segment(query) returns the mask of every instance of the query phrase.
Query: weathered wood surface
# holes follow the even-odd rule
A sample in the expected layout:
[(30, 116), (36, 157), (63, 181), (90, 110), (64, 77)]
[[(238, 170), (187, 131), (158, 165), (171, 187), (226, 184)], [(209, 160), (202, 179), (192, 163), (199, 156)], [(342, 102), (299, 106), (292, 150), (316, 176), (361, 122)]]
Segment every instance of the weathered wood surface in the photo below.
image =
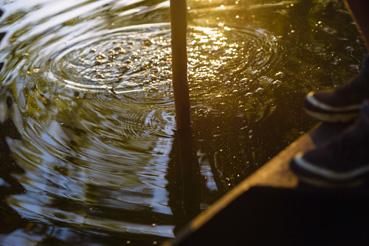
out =
[(302, 136), (254, 173), (254, 174), (247, 178), (237, 186), (226, 194), (218, 201), (191, 222), (190, 227), (195, 230), (205, 223), (220, 210), (222, 209), (253, 186), (267, 186), (283, 188), (296, 188), (298, 181), (297, 177), (293, 174), (289, 168), (289, 161), (294, 155), (301, 151), (306, 151), (313, 148), (318, 145), (322, 144), (342, 131), (347, 126), (340, 124), (322, 124), (309, 133)]
[[(334, 125), (322, 124), (309, 133), (302, 136), (240, 184), (226, 194), (208, 209), (194, 219), (173, 242), (167, 245), (198, 245), (209, 242), (234, 242), (245, 236), (243, 245), (257, 242), (257, 238), (265, 232), (266, 236), (259, 239), (270, 242), (274, 240), (266, 235), (278, 237), (280, 242), (295, 243), (301, 243), (304, 237), (302, 232), (322, 218), (329, 227), (328, 231), (314, 227), (311, 231), (315, 236), (309, 237), (324, 243), (336, 242), (333, 236), (341, 230), (352, 231), (347, 241), (343, 240), (342, 242), (352, 242), (352, 238), (363, 239), (365, 243), (369, 242), (369, 238), (362, 236), (361, 225), (369, 219), (369, 201), (367, 192), (336, 191), (338, 192), (312, 190), (301, 188), (297, 178), (289, 168), (290, 159), (298, 152), (307, 150), (324, 143), (344, 130), (349, 125)], [(345, 211), (349, 216), (352, 211), (354, 213), (348, 221), (342, 222), (337, 211), (341, 209)], [(282, 236), (283, 232), (283, 226), (292, 233), (291, 238), (286, 235)], [(365, 214), (360, 214), (361, 209), (368, 210)], [(357, 208), (348, 211), (349, 208)], [(343, 231), (340, 236), (345, 235)], [(299, 220), (303, 224), (302, 228)]]

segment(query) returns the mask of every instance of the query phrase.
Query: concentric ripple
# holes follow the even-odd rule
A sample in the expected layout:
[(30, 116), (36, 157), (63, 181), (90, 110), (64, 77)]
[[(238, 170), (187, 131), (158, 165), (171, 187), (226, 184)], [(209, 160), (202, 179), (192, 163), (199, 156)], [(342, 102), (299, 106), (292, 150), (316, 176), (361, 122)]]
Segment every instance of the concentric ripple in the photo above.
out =
[[(189, 212), (193, 207), (205, 208), (224, 192), (254, 171), (313, 124), (301, 113), (300, 98), (307, 90), (336, 86), (358, 72), (359, 58), (363, 52), (354, 29), (349, 30), (351, 20), (343, 8), (342, 1), (265, 1), (188, 0), (188, 65), (193, 138), (201, 172), (201, 179), (194, 188), (183, 187), (182, 179), (176, 158), (175, 118), (171, 79), (171, 57), (169, 15), (170, 0), (12, 0), (2, 2), (0, 16), (0, 136), (0, 245), (156, 245), (171, 237), (190, 219)], [(198, 194), (200, 199), (189, 205), (183, 194), (186, 189)]]
[[(171, 71), (170, 28), (168, 24), (154, 24), (134, 26), (99, 32), (87, 38), (80, 38), (76, 41), (68, 42), (68, 46), (60, 50), (55, 49), (45, 57), (38, 57), (30, 70), (36, 68), (37, 76), (42, 76), (45, 81), (53, 81), (60, 86), (88, 93), (109, 93), (121, 96), (132, 102), (139, 103), (165, 103), (172, 102)], [(248, 79), (257, 78), (261, 74), (265, 75), (275, 64), (277, 60), (278, 44), (276, 38), (265, 30), (252, 28), (208, 27), (189, 27), (189, 74), (192, 97), (201, 99), (213, 97), (219, 94), (232, 94), (236, 87), (246, 87), (245, 81), (229, 81), (233, 77), (244, 77)]]
[[(11, 202), (19, 212), (33, 219), (44, 221), (57, 221), (76, 226), (82, 224), (94, 229), (164, 237), (172, 237), (172, 211), (169, 207), (169, 195), (167, 189), (166, 172), (173, 141), (174, 119), (171, 78), (170, 28), (168, 24), (152, 24), (127, 27), (105, 31), (50, 43), (29, 54), (31, 62), (21, 68), (25, 75), (23, 85), (16, 92), (18, 105), (22, 121), (22, 142), (8, 141), (20, 167), (27, 171), (21, 180), (29, 195), (12, 196)], [(194, 118), (204, 118), (209, 111), (223, 111), (222, 105), (231, 105), (236, 98), (246, 105), (245, 94), (264, 85), (257, 80), (261, 75), (266, 76), (277, 65), (279, 49), (277, 39), (265, 30), (252, 28), (210, 27), (189, 27), (189, 76), (191, 96), (195, 110)], [(113, 217), (107, 211), (102, 220), (94, 210), (111, 211), (122, 216)], [(67, 210), (53, 205), (59, 201), (65, 201), (71, 209)], [(144, 222), (142, 216), (148, 217)], [(76, 206), (81, 210), (73, 210)]]
[[(7, 82), (14, 102), (13, 119), (22, 136), (21, 140), (9, 139), (7, 143), (17, 163), (26, 172), (18, 177), (26, 192), (9, 198), (8, 201), (14, 209), (28, 219), (48, 224), (60, 224), (76, 228), (83, 227), (95, 232), (114, 233), (125, 233), (127, 238), (137, 238), (144, 235), (150, 238), (169, 238), (174, 236), (175, 220), (178, 216), (174, 200), (175, 192), (167, 187), (177, 187), (169, 172), (173, 165), (172, 154), (175, 126), (171, 76), (171, 66), (170, 27), (168, 23), (134, 25), (116, 28), (88, 28), (87, 24), (73, 30), (68, 24), (57, 29), (56, 35), (53, 28), (40, 35), (16, 43), (21, 49), (14, 51), (23, 53), (15, 68), (19, 73), (12, 82)], [(221, 124), (233, 120), (233, 115), (241, 115), (244, 121), (250, 112), (257, 112), (260, 117), (269, 112), (274, 97), (269, 97), (270, 92), (281, 83), (274, 74), (282, 53), (277, 37), (262, 28), (247, 26), (242, 28), (221, 25), (216, 26), (190, 26), (188, 30), (188, 55), (190, 95), (192, 100), (194, 125), (229, 114), (228, 118), (221, 119), (210, 129), (194, 129), (199, 139), (207, 138), (209, 143)], [(211, 180), (209, 163), (201, 165)]]
[(92, 92), (107, 91), (118, 94), (146, 91), (152, 89), (158, 89), (164, 84), (168, 85), (170, 81), (170, 46), (169, 48), (170, 35), (167, 25), (147, 26), (148, 25), (131, 27), (100, 33), (88, 40), (82, 40), (77, 43), (73, 43), (62, 52), (56, 54), (53, 60), (50, 64), (50, 72), (54, 75), (56, 80), (66, 84), (66, 86), (77, 90)]

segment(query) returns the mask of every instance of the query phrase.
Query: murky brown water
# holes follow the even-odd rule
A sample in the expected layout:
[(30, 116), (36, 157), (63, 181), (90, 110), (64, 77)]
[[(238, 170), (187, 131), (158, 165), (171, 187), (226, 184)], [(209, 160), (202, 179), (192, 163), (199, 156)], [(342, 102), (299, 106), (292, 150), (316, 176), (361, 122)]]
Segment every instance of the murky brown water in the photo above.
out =
[[(189, 75), (192, 106), (193, 140), (201, 176), (194, 187), (184, 187), (176, 160), (174, 148), (178, 141), (175, 137), (174, 105), (172, 100), (169, 2), (160, 0), (103, 0), (99, 1), (75, 0), (0, 1), (3, 14), (0, 20), (0, 68), (0, 245), (45, 245), (68, 244), (95, 245), (152, 245), (175, 236), (175, 232), (191, 218), (187, 211), (194, 207), (204, 209), (218, 197), (263, 164), (280, 150), (314, 124), (301, 110), (302, 95), (311, 89), (335, 86), (345, 81), (356, 73), (364, 50), (349, 16), (339, 1), (259, 1), (253, 0), (217, 1), (189, 0)], [(191, 206), (183, 195), (183, 189), (194, 193)]]

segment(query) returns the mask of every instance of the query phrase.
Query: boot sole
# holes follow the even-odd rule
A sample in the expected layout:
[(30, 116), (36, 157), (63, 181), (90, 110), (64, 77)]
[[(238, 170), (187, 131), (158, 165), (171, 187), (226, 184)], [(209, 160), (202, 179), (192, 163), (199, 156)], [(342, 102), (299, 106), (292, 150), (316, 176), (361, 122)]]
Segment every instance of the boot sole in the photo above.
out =
[(325, 169), (312, 164), (302, 159), (302, 154), (297, 154), (293, 159), (290, 164), (291, 170), (298, 176), (300, 181), (307, 184), (320, 187), (329, 188), (336, 188), (343, 187), (352, 188), (361, 186), (368, 182), (369, 174), (369, 165), (362, 168), (353, 170), (349, 172), (344, 173), (340, 173)]
[(359, 113), (361, 106), (360, 104), (348, 105), (347, 106), (335, 107), (324, 103), (318, 100), (314, 97), (314, 93), (309, 93), (305, 99), (305, 110), (307, 114), (314, 118), (324, 122), (328, 122), (333, 123), (337, 122), (341, 123), (348, 122), (352, 121)]
[(305, 110), (307, 114), (316, 119), (324, 122), (335, 123), (343, 123), (353, 121), (358, 115), (360, 111), (361, 104), (355, 104), (338, 107), (329, 105), (322, 102), (316, 99), (313, 92), (310, 92), (305, 99)]
[(323, 122), (334, 123), (344, 123), (353, 121), (358, 115), (358, 113), (353, 113), (349, 114), (345, 113), (341, 114), (335, 113), (336, 114), (330, 113), (326, 113), (316, 112), (306, 109), (305, 108), (305, 112), (311, 117)]
[(306, 102), (312, 106), (318, 109), (328, 112), (337, 113), (341, 113), (359, 110), (361, 106), (361, 103), (343, 106), (332, 106), (323, 102), (320, 101), (314, 97), (314, 93), (312, 92), (311, 92), (307, 94), (306, 98)]

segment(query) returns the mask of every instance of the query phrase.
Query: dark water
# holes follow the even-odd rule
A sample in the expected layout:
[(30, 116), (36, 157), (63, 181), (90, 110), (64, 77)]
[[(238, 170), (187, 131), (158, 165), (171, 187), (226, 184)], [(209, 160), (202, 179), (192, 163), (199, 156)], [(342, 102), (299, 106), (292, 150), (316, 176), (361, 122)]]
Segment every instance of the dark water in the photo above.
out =
[(90, 1), (84, 0), (1, 0), (0, 36), (2, 40), (0, 46), (0, 245), (55, 245), (59, 244), (102, 245), (155, 245), (172, 236), (197, 212), (204, 209), (222, 194), (250, 174), (314, 124), (301, 110), (302, 96), (311, 89), (332, 87), (341, 84), (357, 73), (364, 49), (350, 18), (341, 1), (259, 1), (253, 0), (217, 1), (189, 0), (189, 76), (192, 105), (193, 141), (201, 176), (193, 182), (182, 182), (175, 150), (179, 140), (175, 136), (174, 104), (172, 99), (169, 1), (155, 0)]

